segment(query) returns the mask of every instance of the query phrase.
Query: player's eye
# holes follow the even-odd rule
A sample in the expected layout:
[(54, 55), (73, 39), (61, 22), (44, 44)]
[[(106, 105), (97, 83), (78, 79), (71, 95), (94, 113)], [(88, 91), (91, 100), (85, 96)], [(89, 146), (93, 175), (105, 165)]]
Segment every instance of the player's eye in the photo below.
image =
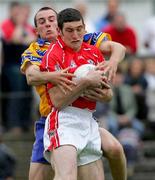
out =
[(42, 18), (38, 20), (39, 25), (40, 24), (44, 24), (45, 23), (45, 19), (43, 18)]
[(77, 32), (82, 32), (83, 28), (84, 27), (79, 27), (78, 29), (77, 27)]
[(55, 21), (55, 17), (50, 17), (47, 19), (51, 22), (54, 22)]
[(66, 31), (69, 32), (73, 32), (74, 30), (70, 28), (67, 28)]

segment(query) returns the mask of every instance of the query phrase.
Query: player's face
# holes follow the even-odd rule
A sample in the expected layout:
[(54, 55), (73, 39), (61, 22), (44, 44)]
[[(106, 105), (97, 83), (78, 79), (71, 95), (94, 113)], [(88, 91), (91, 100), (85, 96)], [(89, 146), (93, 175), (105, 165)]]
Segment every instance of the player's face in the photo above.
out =
[(58, 33), (57, 20), (56, 13), (54, 11), (50, 10), (45, 10), (38, 12), (38, 13), (36, 17), (36, 22), (37, 26), (36, 29), (37, 35), (46, 40), (50, 42), (55, 41), (57, 37)]
[(81, 45), (83, 41), (83, 37), (85, 33), (85, 26), (82, 21), (81, 19), (80, 21), (68, 22), (67, 22), (63, 24), (63, 28), (61, 32), (60, 30), (60, 34), (66, 45), (76, 51), (78, 51), (81, 47)]

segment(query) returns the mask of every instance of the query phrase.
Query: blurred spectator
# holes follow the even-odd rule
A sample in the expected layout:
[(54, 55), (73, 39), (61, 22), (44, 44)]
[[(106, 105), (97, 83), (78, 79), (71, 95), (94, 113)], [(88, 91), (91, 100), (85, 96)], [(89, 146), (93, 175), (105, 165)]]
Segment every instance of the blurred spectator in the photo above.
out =
[(0, 180), (14, 180), (15, 169), (16, 167), (16, 159), (14, 154), (10, 148), (6, 146), (3, 142), (2, 134), (2, 130), (0, 128)]
[(148, 52), (146, 53), (150, 56), (151, 56), (155, 55), (155, 16), (154, 16), (150, 18), (149, 18), (144, 25), (143, 31), (143, 35), (142, 38), (144, 46)]
[(144, 127), (142, 123), (135, 118), (137, 107), (136, 108), (136, 103), (134, 95), (130, 86), (123, 83), (124, 81), (124, 76), (121, 69), (119, 67), (115, 78), (114, 84), (114, 88), (113, 89), (114, 95), (111, 102), (110, 103), (110, 110), (109, 114), (107, 118), (107, 128), (108, 126), (110, 132), (116, 136), (123, 146), (127, 159), (127, 163), (128, 167), (133, 168), (137, 160), (138, 149), (140, 146), (140, 140), (142, 136), (144, 131)]
[[(0, 30), (0, 77), (1, 77), (1, 73), (2, 73), (2, 38), (1, 38), (2, 35), (1, 35), (1, 30)], [(0, 80), (2, 79), (0, 78)], [(0, 84), (1, 85), (1, 84)], [(1, 87), (1, 86), (0, 87)]]
[(119, 0), (108, 0), (107, 3), (106, 7), (107, 9), (106, 15), (105, 13), (102, 18), (96, 23), (96, 29), (97, 31), (101, 31), (106, 26), (110, 23), (112, 22), (114, 15), (118, 12), (119, 4)]
[(145, 60), (146, 66), (146, 70), (145, 75), (148, 85), (147, 92), (146, 90), (146, 95), (148, 110), (148, 114), (147, 118), (148, 120), (149, 126), (154, 134), (155, 128), (155, 59), (147, 59)]
[(131, 86), (133, 92), (134, 92), (136, 100), (137, 106), (137, 112), (136, 117), (140, 120), (146, 121), (147, 117), (147, 113), (148, 109), (146, 103), (146, 95), (147, 83), (146, 79), (144, 75), (144, 61), (142, 59), (134, 57), (129, 63), (128, 71), (125, 77), (125, 83)]
[(32, 26), (28, 24), (28, 19), (30, 11), (28, 4), (21, 4), (18, 2), (11, 2), (9, 12), (10, 13), (9, 18), (3, 21), (1, 25), (2, 37), (2, 53), (3, 57), (2, 70), (2, 83), (3, 99), (2, 103), (3, 121), (3, 125), (7, 128), (9, 128), (11, 132), (15, 135), (19, 135), (24, 131), (28, 130), (31, 123), (31, 119), (30, 115), (31, 111), (31, 98), (32, 100), (31, 92), (31, 88), (27, 86), (25, 76), (21, 75), (20, 70), (20, 61), (22, 52), (26, 49), (28, 44), (35, 39), (34, 30)]
[(0, 126), (2, 123), (2, 109), (1, 98), (2, 88), (1, 75), (2, 71), (1, 73), (2, 69), (2, 49), (1, 36), (1, 30), (0, 33)]
[(94, 118), (96, 118), (99, 124), (99, 126), (104, 127), (105, 129), (109, 129), (107, 127), (106, 119), (108, 115), (109, 109), (109, 103), (104, 102), (106, 103), (98, 102), (97, 101), (96, 108), (96, 109), (94, 113), (93, 114)]
[(86, 28), (86, 31), (89, 32), (95, 32), (95, 28), (94, 24), (91, 19), (90, 20), (87, 13), (88, 11), (88, 4), (86, 0), (82, 1), (83, 0), (77, 0), (79, 1), (76, 0), (76, 2), (74, 6), (75, 9), (79, 10), (82, 15), (83, 16)]
[(126, 55), (132, 55), (136, 54), (137, 50), (137, 36), (134, 29), (130, 26), (127, 24), (125, 16), (123, 13), (118, 13), (114, 15), (113, 20), (108, 26), (102, 29), (103, 32), (106, 32), (110, 34), (112, 38), (112, 40), (120, 43), (126, 47)]

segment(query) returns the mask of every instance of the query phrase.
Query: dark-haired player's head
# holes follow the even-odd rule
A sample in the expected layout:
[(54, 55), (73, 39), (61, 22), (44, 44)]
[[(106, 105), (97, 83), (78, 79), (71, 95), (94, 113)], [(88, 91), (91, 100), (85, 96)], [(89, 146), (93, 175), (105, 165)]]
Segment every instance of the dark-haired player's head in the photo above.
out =
[(81, 45), (83, 41), (83, 37), (85, 33), (85, 26), (83, 18), (81, 14), (78, 10), (71, 8), (67, 8), (58, 13), (57, 19), (58, 23), (59, 31), (60, 29), (60, 34), (66, 45), (76, 51), (78, 51), (81, 47)]

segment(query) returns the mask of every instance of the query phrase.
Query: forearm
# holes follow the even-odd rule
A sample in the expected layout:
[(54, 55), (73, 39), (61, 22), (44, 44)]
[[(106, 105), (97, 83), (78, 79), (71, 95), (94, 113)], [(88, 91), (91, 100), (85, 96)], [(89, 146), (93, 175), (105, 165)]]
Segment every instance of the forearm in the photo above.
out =
[(66, 91), (65, 95), (60, 89), (58, 86), (56, 86), (49, 90), (50, 100), (51, 98), (52, 103), (56, 108), (60, 110), (61, 109), (65, 107), (73, 102), (84, 92), (88, 85), (84, 80), (80, 81), (76, 83), (78, 84), (76, 86), (74, 85), (71, 86), (72, 90), (73, 91), (66, 90)]
[(49, 92), (50, 93), (50, 97), (54, 106), (59, 109), (65, 107), (65, 106), (70, 104), (76, 100), (87, 88), (95, 88), (100, 86), (101, 85), (105, 85), (105, 83), (103, 83), (103, 78), (102, 73), (104, 72), (97, 70), (90, 70), (87, 75), (87, 76), (79, 78), (81, 79), (76, 79), (76, 86), (74, 85), (72, 85), (71, 90), (72, 91), (66, 90), (65, 94), (59, 89), (57, 87), (53, 87)]
[(47, 72), (41, 72), (39, 68), (39, 66), (34, 65), (30, 64), (32, 65), (26, 65), (28, 66), (25, 71), (26, 76), (28, 85), (37, 85), (46, 84), (49, 80), (49, 79), (53, 78), (51, 77), (51, 73)]
[(119, 43), (112, 41), (108, 41), (101, 43), (101, 44), (99, 48), (103, 54), (110, 54), (109, 61), (113, 61), (117, 63), (117, 64), (121, 62), (125, 56), (126, 48), (122, 45)]
[(113, 93), (111, 89), (106, 89), (96, 88), (93, 90), (87, 90), (84, 94), (84, 96), (90, 100), (95, 101), (104, 102), (108, 102), (112, 99), (113, 95)]
[(110, 61), (115, 61), (117, 64), (121, 62), (125, 56), (126, 48), (122, 45), (121, 44), (116, 42), (112, 42), (111, 45), (111, 54), (109, 60)]

